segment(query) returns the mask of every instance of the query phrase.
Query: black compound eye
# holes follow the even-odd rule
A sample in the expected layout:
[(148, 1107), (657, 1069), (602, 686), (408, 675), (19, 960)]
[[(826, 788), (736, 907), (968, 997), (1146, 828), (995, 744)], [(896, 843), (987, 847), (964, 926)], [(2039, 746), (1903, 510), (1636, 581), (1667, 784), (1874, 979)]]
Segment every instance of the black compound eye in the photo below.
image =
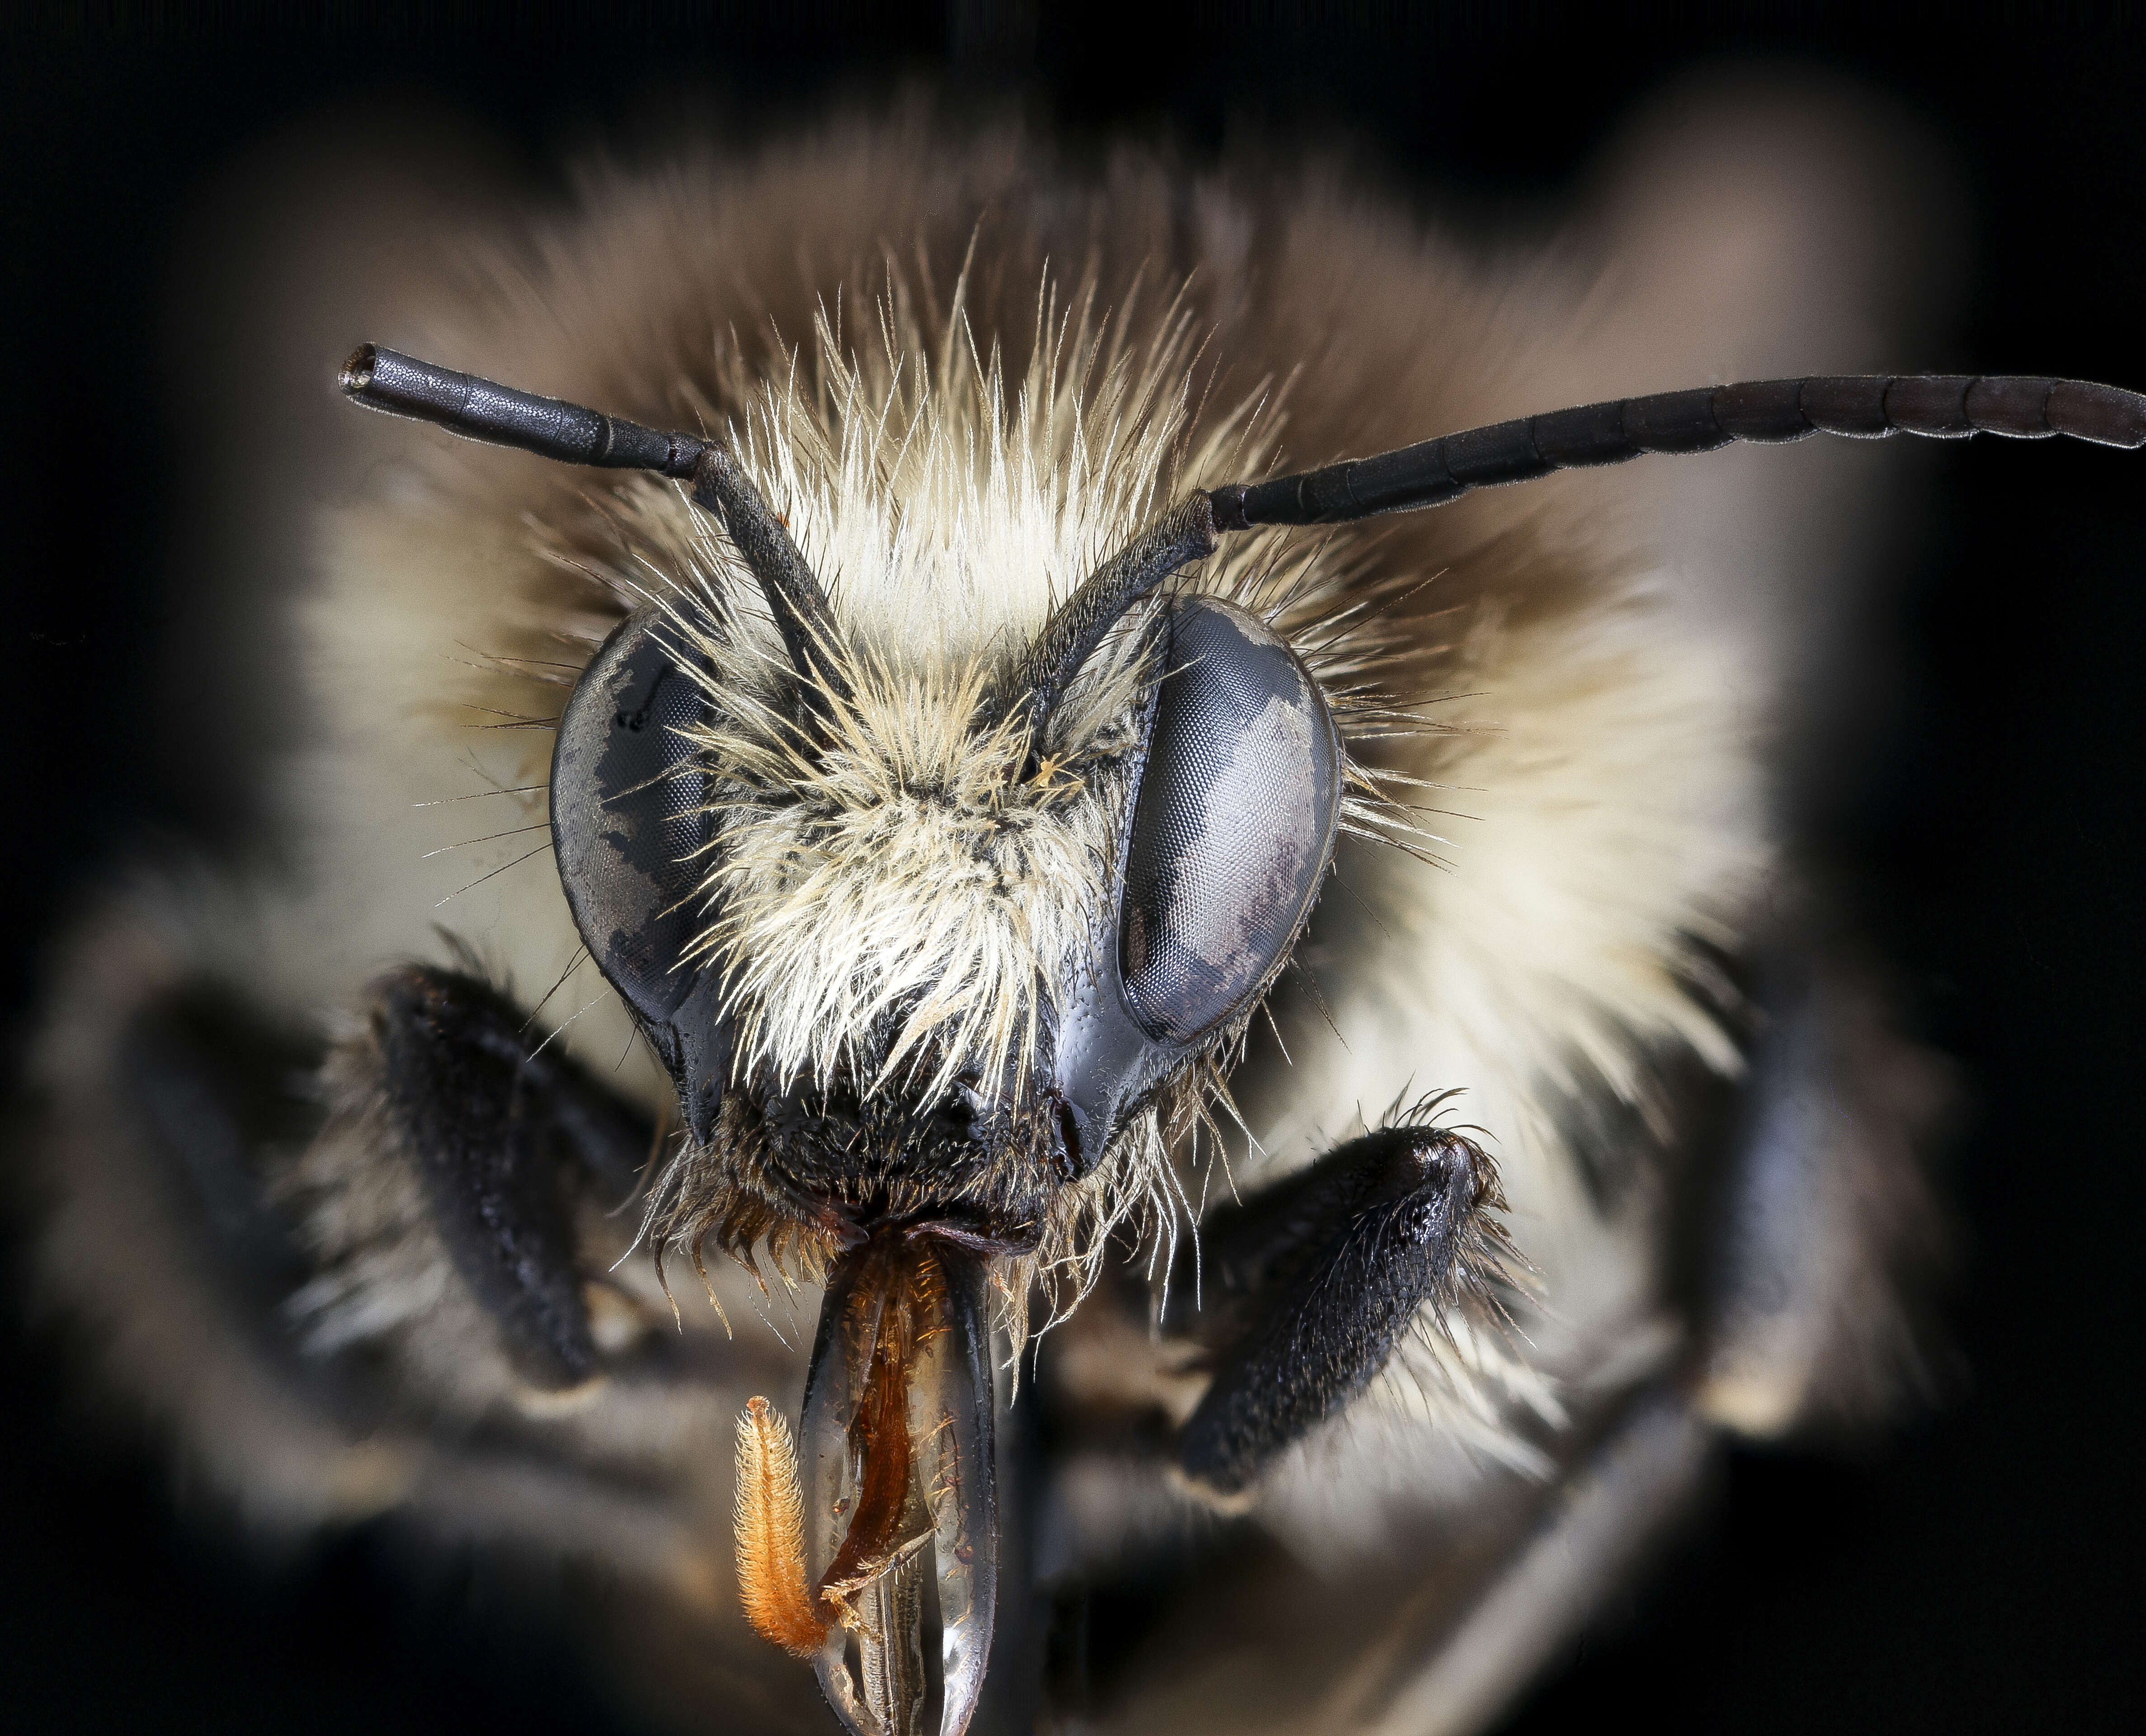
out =
[(1170, 643), (1130, 839), (1119, 936), (1120, 973), (1130, 1010), (1149, 1038), (1180, 1045), (1211, 1030), (1234, 1015), (1271, 977), (1305, 918), (1331, 853), (1341, 791), (1338, 746), (1330, 713), (1319, 688), (1286, 645), (1255, 617), (1229, 603), (1195, 596), (1170, 605)]
[(679, 1085), (689, 1121), (705, 1140), (728, 1065), (728, 1040), (719, 1020), (714, 975), (683, 965), (684, 954), (709, 917), (697, 889), (712, 866), (706, 853), (713, 820), (706, 810), (706, 776), (695, 769), (691, 746), (681, 732), (708, 717), (706, 688), (681, 662), (656, 611), (648, 608), (622, 622), (589, 664), (562, 714), (554, 756), (551, 790), (554, 846), (561, 878), (576, 926), (601, 971), (636, 1015)]
[(692, 987), (691, 974), (675, 968), (700, 918), (694, 888), (706, 870), (702, 777), (691, 769), (689, 746), (679, 732), (703, 718), (703, 689), (677, 661), (645, 611), (622, 623), (591, 661), (561, 717), (552, 775), (551, 804), (559, 870), (577, 925), (603, 974), (643, 1018), (666, 1020)]

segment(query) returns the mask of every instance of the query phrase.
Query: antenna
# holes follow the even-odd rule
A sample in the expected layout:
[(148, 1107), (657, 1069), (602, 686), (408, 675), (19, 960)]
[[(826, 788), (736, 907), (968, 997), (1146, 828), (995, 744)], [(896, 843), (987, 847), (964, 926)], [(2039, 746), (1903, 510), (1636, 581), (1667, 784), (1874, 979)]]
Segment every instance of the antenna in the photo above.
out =
[(807, 687), (841, 694), (846, 689), (832, 666), (837, 640), (828, 599), (782, 523), (725, 446), (696, 436), (658, 431), (575, 404), (517, 391), (480, 377), (458, 372), (376, 345), (366, 343), (353, 352), (339, 377), (345, 396), (365, 407), (429, 422), (479, 441), (520, 448), (556, 461), (601, 467), (642, 470), (691, 482), (693, 502), (720, 520), (762, 589), (796, 672)]

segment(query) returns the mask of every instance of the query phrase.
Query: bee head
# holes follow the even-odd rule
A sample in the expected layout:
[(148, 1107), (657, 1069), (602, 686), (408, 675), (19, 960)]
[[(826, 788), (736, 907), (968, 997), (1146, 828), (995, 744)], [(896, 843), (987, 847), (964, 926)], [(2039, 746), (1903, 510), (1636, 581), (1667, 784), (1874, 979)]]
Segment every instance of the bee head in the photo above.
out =
[(1120, 1148), (1155, 1144), (1150, 1105), (1235, 1030), (1288, 955), (1331, 855), (1342, 791), (1340, 745), (1317, 681), (1255, 615), (1211, 596), (1153, 596), (1160, 581), (1212, 546), (1199, 497), (1138, 540), (1066, 601), (1022, 655), (921, 676), (880, 648), (841, 642), (823, 596), (800, 615), (794, 662), (768, 656), (765, 630), (719, 585), (646, 606), (620, 626), (590, 665), (561, 717), (551, 787), (557, 863), (581, 936), (672, 1074), (692, 1139), (673, 1235), (710, 1234), (741, 1253), (788, 1224), (843, 1245), (888, 1222), (942, 1221), (1006, 1250), (1031, 1250), (1116, 1179), (1103, 1173)]
[[(1317, 681), (1256, 616), (1219, 598), (1156, 588), (1214, 544), (1204, 495), (1165, 516), (1075, 591), (1019, 654), (917, 666), (893, 647), (847, 638), (784, 526), (720, 451), (696, 462), (692, 497), (721, 523), (757, 587), (721, 576), (630, 615), (588, 665), (560, 720), (550, 787), (556, 858), (580, 934), (672, 1075), (690, 1135), (651, 1207), (654, 1240), (818, 1266), (826, 1285), (798, 1434), (802, 1474), (763, 1402), (741, 1426), (741, 1580), (762, 1633), (816, 1662), (827, 1697), (854, 1731), (881, 1728), (858, 1696), (876, 1681), (921, 1696), (920, 1669), (885, 1656), (887, 1590), (928, 1539), (936, 1568), (942, 1732), (958, 1733), (980, 1692), (995, 1607), (997, 1536), (986, 1303), (995, 1287), (1018, 1315), (1033, 1266), (1088, 1268), (1124, 1199), (1149, 1190), (1164, 1159), (1155, 1103), (1239, 1029), (1295, 943), (1331, 856), (1342, 803), (1341, 743)], [(756, 587), (783, 643), (741, 601)], [(770, 1515), (801, 1514), (794, 1538)]]

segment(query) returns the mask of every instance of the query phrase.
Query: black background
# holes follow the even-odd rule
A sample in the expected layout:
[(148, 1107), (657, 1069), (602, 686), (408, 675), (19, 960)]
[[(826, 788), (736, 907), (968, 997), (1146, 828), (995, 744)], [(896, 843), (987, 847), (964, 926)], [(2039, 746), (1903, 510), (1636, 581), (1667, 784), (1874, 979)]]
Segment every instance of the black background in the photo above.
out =
[[(1348, 137), (1487, 221), (1555, 202), (1638, 104), (1697, 68), (1756, 62), (1842, 78), (1889, 98), (1931, 134), (1964, 192), (1971, 238), (1952, 350), (1909, 364), (2146, 380), (2146, 42), (2084, 15), (1943, 10), (1874, 20), (1868, 7), (1654, 8), (1569, 19), (1530, 8), (1217, 8), (1120, 30), (1082, 8), (1026, 20), (979, 5), (921, 12), (628, 5), (594, 22), (347, 5), (307, 25), (248, 23), (247, 10), (65, 8), (4, 27), (7, 311), (0, 340), (7, 438), (0, 835), (9, 895), (0, 991), (19, 1031), (47, 936), (102, 864), (158, 834), (214, 834), (222, 819), (154, 773), (186, 715), (158, 654), (175, 605), (165, 530), (176, 509), (153, 456), (185, 426), (157, 327), (160, 297), (203, 186), (239, 155), (325, 106), (386, 91), (475, 119), (539, 177), (574, 148), (706, 90), (784, 114), (918, 73), (1000, 90), (1021, 79), (1042, 110), (1081, 130), (1129, 124), (1211, 148), (1234, 118)], [(2116, 1725), (2139, 1700), (2142, 1170), (2134, 1130), (2141, 963), (2139, 686), (2146, 591), (2146, 455), (1979, 441), (1934, 461), (1923, 531), (1907, 544), (1908, 706), (1883, 756), (1843, 771), (1864, 912), (1901, 969), (1921, 1027), (1964, 1064), (1975, 1110), (1952, 1174), (1969, 1251), (1947, 1313), (1965, 1370), (1944, 1408), (1860, 1459), (1742, 1456), (1709, 1522), (1532, 1695), (1515, 1728), (1536, 1731), (1642, 1716), (1662, 1729), (2064, 1729)], [(82, 1429), (64, 1400), (61, 1351), (8, 1329), (0, 1344), (0, 1718), (14, 1730), (591, 1731), (603, 1715), (566, 1668), (502, 1634), (491, 1589), (449, 1571), (409, 1590), (362, 1539), (262, 1577), (172, 1519), (167, 1471)]]

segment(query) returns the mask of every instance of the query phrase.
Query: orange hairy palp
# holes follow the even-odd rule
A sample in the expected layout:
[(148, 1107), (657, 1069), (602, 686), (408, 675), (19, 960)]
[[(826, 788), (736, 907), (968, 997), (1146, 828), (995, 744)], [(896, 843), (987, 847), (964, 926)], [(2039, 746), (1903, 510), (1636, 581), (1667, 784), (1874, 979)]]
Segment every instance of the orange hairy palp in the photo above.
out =
[(809, 1657), (816, 1652), (828, 1631), (806, 1585), (802, 1499), (795, 1450), (787, 1427), (763, 1397), (754, 1397), (738, 1421), (734, 1516), (738, 1576), (744, 1611), (756, 1633), (796, 1656)]
[(843, 1305), (843, 1354), (863, 1370), (862, 1390), (846, 1429), (856, 1475), (846, 1535), (816, 1587), (808, 1588), (805, 1571), (802, 1490), (791, 1433), (763, 1397), (752, 1398), (738, 1424), (735, 1518), (740, 1594), (750, 1623), (763, 1637), (800, 1658), (814, 1654), (836, 1623), (876, 1639), (853, 1606), (857, 1594), (916, 1551), (931, 1535), (929, 1521), (905, 1543), (901, 1534), (911, 1514), (914, 1448), (906, 1414), (909, 1383), (917, 1346), (933, 1334), (923, 1325), (944, 1298), (944, 1277), (933, 1255), (899, 1232), (881, 1234), (863, 1253), (862, 1268)]

